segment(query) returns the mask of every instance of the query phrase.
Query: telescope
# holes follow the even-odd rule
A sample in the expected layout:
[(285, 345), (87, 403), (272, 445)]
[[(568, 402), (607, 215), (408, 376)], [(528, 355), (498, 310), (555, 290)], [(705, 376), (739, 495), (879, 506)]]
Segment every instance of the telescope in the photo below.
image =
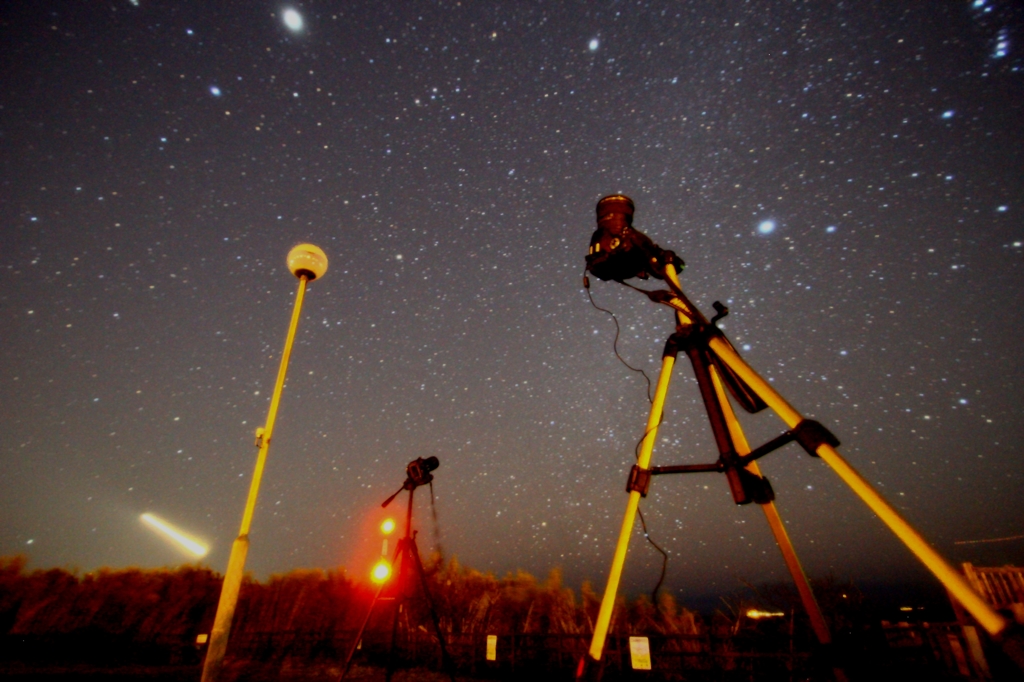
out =
[[(615, 194), (602, 198), (596, 205), (597, 229), (592, 233), (585, 270), (603, 281), (623, 283), (630, 278), (663, 280), (668, 290), (649, 290), (626, 285), (674, 311), (676, 328), (667, 341), (647, 423), (625, 486), (629, 497), (588, 653), (581, 658), (576, 673), (577, 680), (600, 676), (600, 663), (640, 499), (648, 494), (652, 477), (661, 474), (717, 472), (725, 474), (735, 503), (760, 505), (803, 603), (818, 641), (825, 647), (832, 642), (830, 632), (774, 502), (775, 492), (759, 469), (757, 460), (790, 442), (797, 442), (806, 453), (827, 463), (930, 571), (1018, 665), (1024, 670), (1024, 641), (1008, 620), (994, 610), (838, 452), (839, 440), (820, 423), (804, 417), (772, 386), (743, 360), (716, 323), (728, 314), (728, 308), (716, 300), (713, 306), (717, 314), (709, 321), (684, 293), (677, 275), (684, 263), (673, 251), (663, 249), (632, 225), (636, 206), (628, 196)], [(691, 362), (719, 455), (716, 461), (704, 464), (650, 466), (675, 361), (681, 351)], [(761, 445), (750, 447), (729, 398), (730, 394), (746, 412), (757, 412), (768, 407), (787, 425), (787, 431)], [(589, 291), (589, 279), (584, 276), (584, 285)]]

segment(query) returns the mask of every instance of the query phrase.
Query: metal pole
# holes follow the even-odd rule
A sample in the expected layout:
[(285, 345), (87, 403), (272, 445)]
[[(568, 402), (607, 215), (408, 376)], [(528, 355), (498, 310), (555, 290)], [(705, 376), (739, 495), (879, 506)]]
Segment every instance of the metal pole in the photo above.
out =
[(312, 245), (305, 244), (294, 247), (288, 255), (288, 266), (299, 279), (298, 289), (265, 426), (257, 431), (258, 454), (238, 537), (234, 540), (223, 583), (200, 682), (217, 682), (226, 652), (231, 625), (237, 602), (249, 545), (249, 532), (283, 387), (305, 293), (307, 282), (323, 275), (327, 268), (327, 260), (322, 250)]

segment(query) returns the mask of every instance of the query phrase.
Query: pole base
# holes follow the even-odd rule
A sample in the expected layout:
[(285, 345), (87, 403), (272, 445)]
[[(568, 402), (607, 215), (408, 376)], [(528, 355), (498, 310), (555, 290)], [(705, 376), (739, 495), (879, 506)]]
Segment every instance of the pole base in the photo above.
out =
[(602, 679), (604, 667), (603, 661), (594, 660), (588, 653), (585, 653), (578, 662), (575, 678), (576, 682), (598, 682)]

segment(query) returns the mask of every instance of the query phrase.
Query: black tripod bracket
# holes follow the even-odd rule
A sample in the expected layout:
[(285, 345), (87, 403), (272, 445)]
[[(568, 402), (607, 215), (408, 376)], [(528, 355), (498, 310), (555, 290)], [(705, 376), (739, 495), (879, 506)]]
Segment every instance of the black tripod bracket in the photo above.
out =
[(837, 437), (819, 422), (805, 418), (793, 429), (785, 432), (739, 458), (740, 465), (744, 466), (793, 441), (798, 442), (811, 457), (818, 457), (816, 450), (823, 444), (827, 444), (833, 447), (838, 447), (840, 443)]
[(792, 430), (794, 438), (811, 456), (818, 457), (816, 451), (822, 444), (827, 444), (833, 447), (838, 447), (840, 443), (839, 439), (820, 423), (814, 420), (804, 419)]
[(637, 465), (633, 465), (630, 472), (626, 488), (626, 492), (631, 493), (635, 491), (640, 493), (642, 497), (646, 497), (650, 486), (652, 472), (651, 469), (643, 469)]

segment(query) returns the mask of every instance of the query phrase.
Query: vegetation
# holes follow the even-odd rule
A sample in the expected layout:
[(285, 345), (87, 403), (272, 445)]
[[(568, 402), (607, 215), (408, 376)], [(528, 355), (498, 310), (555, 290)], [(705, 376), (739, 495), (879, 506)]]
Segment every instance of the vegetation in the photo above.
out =
[[(63, 651), (66, 662), (176, 664), (195, 663), (202, 656), (195, 639), (211, 627), (222, 578), (209, 569), (190, 566), (168, 569), (103, 569), (82, 575), (60, 569), (27, 571), (25, 557), (0, 559), (0, 631), (4, 644), (0, 655), (5, 660), (53, 660), (53, 651)], [(441, 629), (457, 654), (485, 640), (487, 635), (520, 636), (567, 637), (564, 644), (547, 642), (571, 659), (592, 632), (599, 597), (585, 584), (580, 595), (562, 585), (560, 571), (554, 570), (543, 583), (523, 572), (500, 578), (461, 566), (456, 559), (444, 562), (437, 558), (427, 562), (428, 585)], [(244, 581), (232, 630), (229, 658), (258, 659), (310, 658), (343, 659), (372, 601), (374, 587), (350, 578), (342, 571), (296, 570), (261, 583), (248, 578)], [(667, 593), (656, 610), (646, 598), (629, 605), (621, 599), (612, 626), (613, 634), (702, 634), (701, 617), (677, 605)], [(411, 598), (399, 624), (400, 644), (408, 644), (414, 637), (434, 638), (426, 600)], [(369, 649), (389, 640), (392, 611), (382, 605), (376, 609), (365, 638)]]
[[(81, 576), (62, 569), (27, 571), (25, 557), (0, 558), (0, 633), (16, 635), (41, 635), (91, 631), (129, 637), (134, 641), (168, 641), (172, 637), (191, 642), (211, 626), (222, 578), (209, 569), (187, 566), (171, 569), (102, 569)], [(427, 563), (428, 584), (443, 632), (450, 634), (585, 634), (591, 632), (599, 598), (586, 583), (579, 601), (573, 589), (562, 586), (560, 571), (554, 569), (544, 583), (523, 572), (500, 578), (461, 566), (456, 558), (445, 563), (437, 559)], [(349, 578), (343, 571), (295, 570), (260, 583), (247, 577), (243, 583), (232, 635), (280, 632), (299, 632), (333, 639), (358, 626), (373, 596), (373, 586)], [(646, 598), (628, 606), (621, 599), (612, 630), (624, 632), (699, 633), (700, 617), (678, 606), (670, 595), (664, 593), (656, 610)], [(425, 616), (427, 603), (416, 599)]]
[[(204, 655), (196, 636), (210, 632), (222, 578), (209, 569), (190, 566), (168, 569), (104, 569), (82, 575), (59, 569), (27, 571), (25, 558), (0, 559), (0, 674), (16, 665), (171, 666), (197, 667)], [(589, 645), (600, 598), (588, 583), (578, 593), (562, 585), (560, 572), (554, 569), (544, 582), (521, 572), (498, 578), (436, 557), (426, 563), (427, 584), (442, 633), (459, 671), (494, 676), (519, 676), (528, 671), (569, 671)], [(733, 675), (786, 679), (798, 671), (814, 676), (814, 643), (793, 589), (781, 586), (762, 586), (734, 599), (723, 599), (720, 611), (706, 618), (679, 605), (669, 593), (661, 593), (655, 606), (646, 595), (630, 603), (620, 597), (612, 620), (606, 659), (610, 667), (629, 673), (629, 635), (647, 635), (656, 665), (669, 679), (685, 669), (689, 679), (730, 679)], [(228, 665), (236, 679), (257, 679), (270, 665), (279, 680), (286, 670), (301, 670), (308, 679), (310, 666), (318, 666), (325, 678), (336, 677), (373, 599), (375, 588), (338, 571), (296, 570), (261, 583), (248, 578), (243, 583), (228, 650)], [(404, 664), (439, 668), (437, 641), (427, 603), (418, 584), (406, 586), (412, 595), (397, 620), (397, 652), (390, 651), (394, 602), (378, 602), (362, 640), (358, 663), (383, 664), (397, 654)], [(861, 594), (852, 586), (830, 578), (814, 586), (834, 633), (855, 633), (865, 622)], [(786, 617), (762, 622), (744, 616), (750, 607), (783, 612)], [(486, 640), (491, 634), (498, 637), (498, 662), (485, 660)], [(849, 654), (864, 658), (859, 644)]]

